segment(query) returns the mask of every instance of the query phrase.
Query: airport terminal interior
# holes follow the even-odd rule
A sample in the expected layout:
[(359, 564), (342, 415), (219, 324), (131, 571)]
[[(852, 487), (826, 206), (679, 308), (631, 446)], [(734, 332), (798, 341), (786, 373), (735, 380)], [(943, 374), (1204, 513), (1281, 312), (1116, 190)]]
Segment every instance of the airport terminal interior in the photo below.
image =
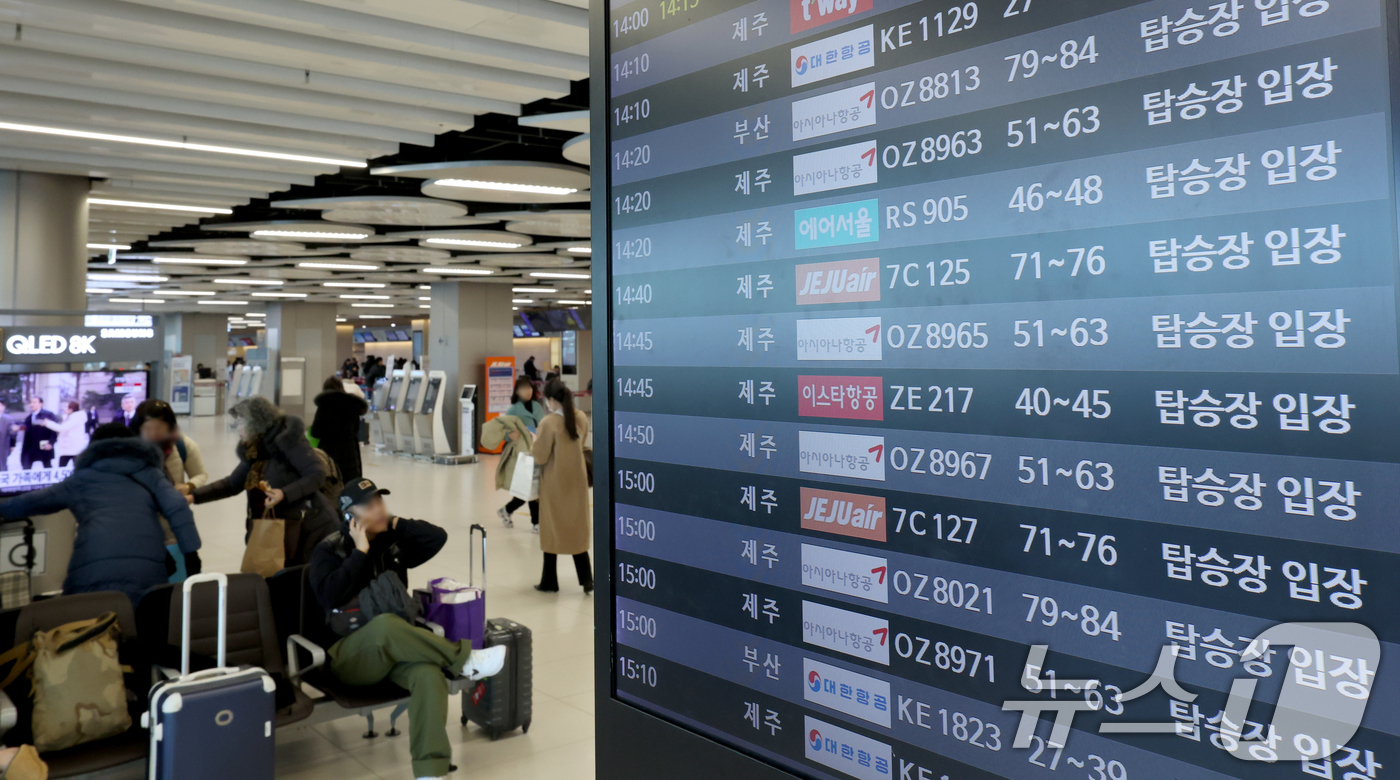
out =
[(1400, 0), (0, 0), (0, 780), (1383, 780), (1400, 772), (1400, 438)]

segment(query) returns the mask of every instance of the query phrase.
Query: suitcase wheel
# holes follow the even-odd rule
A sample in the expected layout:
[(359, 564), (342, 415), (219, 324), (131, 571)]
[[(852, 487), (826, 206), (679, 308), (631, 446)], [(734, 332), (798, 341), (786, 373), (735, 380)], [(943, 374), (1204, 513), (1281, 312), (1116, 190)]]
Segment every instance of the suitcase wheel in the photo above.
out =
[(498, 740), (501, 734), (500, 730), (494, 729), (488, 729), (487, 732), (491, 740), (494, 741)]
[(528, 733), (530, 726), (530, 721), (525, 721), (522, 725), (522, 733)]

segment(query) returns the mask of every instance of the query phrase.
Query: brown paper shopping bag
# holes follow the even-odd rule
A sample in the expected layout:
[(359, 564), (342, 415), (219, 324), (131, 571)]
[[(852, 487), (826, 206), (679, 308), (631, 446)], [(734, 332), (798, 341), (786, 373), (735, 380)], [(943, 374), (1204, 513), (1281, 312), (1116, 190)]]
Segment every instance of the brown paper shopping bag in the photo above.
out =
[(255, 573), (263, 577), (270, 577), (284, 568), (286, 557), (286, 521), (274, 517), (272, 509), (268, 508), (264, 512), (262, 518), (253, 521), (240, 571), (244, 573)]

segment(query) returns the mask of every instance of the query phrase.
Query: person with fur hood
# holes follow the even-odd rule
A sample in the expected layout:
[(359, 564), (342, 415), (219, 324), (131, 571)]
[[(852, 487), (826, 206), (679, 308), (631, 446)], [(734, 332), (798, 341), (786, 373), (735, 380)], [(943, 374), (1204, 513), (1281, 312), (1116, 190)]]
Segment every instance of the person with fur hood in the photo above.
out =
[(270, 509), (276, 518), (286, 521), (285, 567), (307, 564), (315, 546), (338, 527), (336, 510), (322, 490), (331, 475), (326, 464), (307, 439), (305, 425), (301, 418), (284, 413), (264, 397), (254, 396), (238, 403), (230, 410), (239, 438), (236, 448), (239, 464), (230, 475), (195, 490), (188, 496), (190, 503), (199, 504), (246, 494), (247, 506), (245, 542), (255, 519), (263, 518), (265, 510)]
[(77, 457), (73, 474), (57, 485), (27, 493), (0, 503), (0, 515), (8, 521), (70, 509), (77, 521), (75, 542), (62, 590), (66, 594), (113, 590), (126, 593), (134, 606), (148, 589), (168, 581), (166, 538), (159, 519), (163, 514), (168, 520), (190, 573), (199, 573), (201, 541), (189, 506), (164, 473), (164, 454), (119, 421), (100, 426), (93, 434), (90, 445)]
[(346, 391), (347, 383), (332, 375), (324, 382), (323, 391), (314, 398), (316, 410), (310, 431), (312, 438), (317, 441), (316, 446), (328, 455), (337, 464), (343, 483), (348, 484), (358, 481), (363, 474), (360, 447), (361, 418), (368, 412), (368, 405), (365, 400)]

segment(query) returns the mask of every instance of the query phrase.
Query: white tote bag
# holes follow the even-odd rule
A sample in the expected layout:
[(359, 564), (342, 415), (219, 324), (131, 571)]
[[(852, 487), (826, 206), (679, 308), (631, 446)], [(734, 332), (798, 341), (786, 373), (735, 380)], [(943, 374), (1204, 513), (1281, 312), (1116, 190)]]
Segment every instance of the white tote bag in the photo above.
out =
[(524, 453), (517, 455), (509, 490), (511, 495), (524, 501), (533, 501), (539, 499), (539, 474), (532, 455)]

